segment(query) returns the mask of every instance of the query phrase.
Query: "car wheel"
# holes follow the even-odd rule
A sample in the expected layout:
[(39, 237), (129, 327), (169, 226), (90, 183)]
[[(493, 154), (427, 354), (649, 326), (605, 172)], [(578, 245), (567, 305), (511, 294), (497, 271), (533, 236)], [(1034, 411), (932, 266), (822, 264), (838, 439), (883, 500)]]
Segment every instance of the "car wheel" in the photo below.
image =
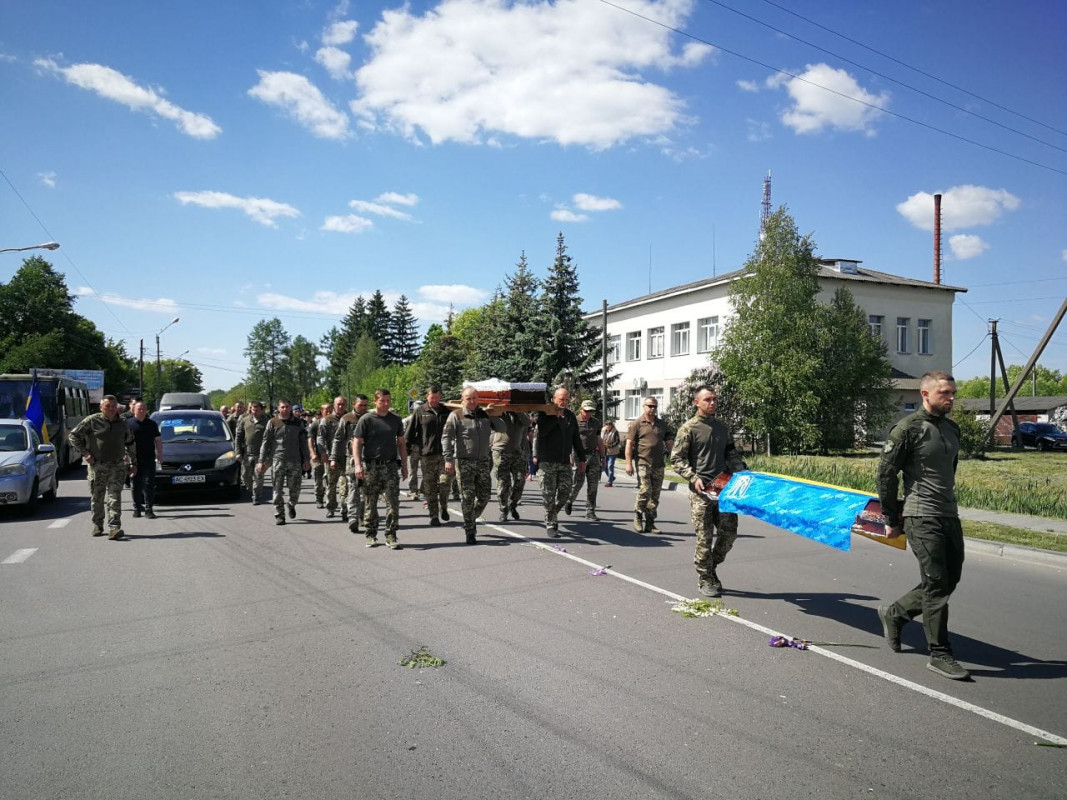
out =
[(1049, 451), (1050, 447), (1049, 443), (1045, 441), (1040, 441), (1038, 444), (1038, 449), (1042, 451)]
[(42, 498), (45, 502), (55, 502), (57, 495), (59, 482), (58, 469), (54, 475), (51, 489), (48, 490), (43, 493)]
[(38, 505), (39, 490), (40, 489), (38, 480), (35, 477), (29, 498), (24, 507), (24, 512), (27, 516), (32, 515), (36, 512)]
[(234, 501), (240, 500), (241, 496), (241, 490), (242, 488), (240, 483), (226, 489), (226, 496), (229, 500)]

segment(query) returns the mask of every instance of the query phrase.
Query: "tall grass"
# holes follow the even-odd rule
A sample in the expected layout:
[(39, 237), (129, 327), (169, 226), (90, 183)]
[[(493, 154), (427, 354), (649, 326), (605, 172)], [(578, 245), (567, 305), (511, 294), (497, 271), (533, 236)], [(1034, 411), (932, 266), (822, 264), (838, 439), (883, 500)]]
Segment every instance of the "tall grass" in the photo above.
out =
[[(1020, 453), (991, 453), (988, 459), (961, 460), (957, 474), (956, 491), (959, 504), (965, 507), (1062, 519), (1067, 519), (1067, 458), (1063, 454), (1030, 452)], [(875, 477), (879, 455), (872, 453), (858, 453), (846, 456), (766, 456), (754, 454), (745, 456), (750, 468), (836, 485), (876, 494)]]

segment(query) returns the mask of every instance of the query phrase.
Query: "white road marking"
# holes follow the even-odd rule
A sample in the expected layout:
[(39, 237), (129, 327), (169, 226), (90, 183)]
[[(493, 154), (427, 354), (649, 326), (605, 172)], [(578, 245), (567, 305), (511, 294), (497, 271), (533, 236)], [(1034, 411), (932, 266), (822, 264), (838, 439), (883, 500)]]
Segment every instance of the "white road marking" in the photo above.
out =
[(3, 561), (0, 564), (15, 564), (24, 562), (30, 558), (39, 548), (27, 548), (16, 550), (13, 554)]
[[(825, 657), (913, 691), (935, 700), (945, 703), (1030, 735), (1061, 746), (1067, 746), (1067, 738), (1046, 731), (942, 692), (930, 688), (816, 645), (808, 645), (808, 651)], [(554, 555), (566, 558), (589, 567), (605, 570), (605, 574), (657, 593), (675, 601), (688, 599), (683, 596), (600, 565), (559, 549), (551, 544), (534, 540), (498, 525), (489, 524), (485, 526), (512, 538), (519, 539)], [(780, 636), (784, 634), (755, 622), (734, 615), (715, 615), (721, 618), (744, 626), (770, 636)]]
[(49, 529), (56, 529), (65, 527), (72, 522), (72, 518), (62, 518), (54, 520), (51, 524), (47, 525)]

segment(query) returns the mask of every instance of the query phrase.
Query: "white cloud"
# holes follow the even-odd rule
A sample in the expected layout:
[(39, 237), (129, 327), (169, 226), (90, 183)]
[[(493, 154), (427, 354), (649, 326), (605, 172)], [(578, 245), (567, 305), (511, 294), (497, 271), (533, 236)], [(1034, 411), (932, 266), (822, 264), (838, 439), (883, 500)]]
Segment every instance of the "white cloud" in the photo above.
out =
[(375, 225), (372, 220), (356, 215), (347, 215), (343, 216), (335, 215), (326, 217), (323, 224), (319, 229), (323, 231), (345, 233), (359, 233), (371, 228)]
[(612, 198), (606, 198), (584, 193), (576, 193), (573, 197), (573, 201), (576, 207), (583, 211), (602, 211), (617, 210), (622, 208), (621, 202)]
[(272, 292), (257, 294), (256, 303), (261, 307), (284, 311), (293, 311), (328, 314), (335, 316), (344, 316), (350, 308), (356, 297), (356, 293), (343, 294), (327, 290), (314, 291), (311, 300), (300, 299)]
[(349, 207), (358, 212), (368, 213), (397, 219), (407, 221), (413, 220), (411, 215), (387, 205), (365, 201), (357, 200), (353, 200), (348, 203)]
[(404, 194), (393, 192), (385, 192), (377, 197), (376, 201), (383, 203), (387, 203), (395, 205), (414, 206), (419, 202), (418, 196), (413, 193)]
[(131, 308), (138, 310), (160, 313), (172, 314), (180, 308), (175, 301), (168, 298), (148, 299), (130, 298), (111, 293), (99, 294), (91, 288), (82, 286), (75, 289), (73, 293), (80, 298), (93, 298), (98, 299), (108, 304)]
[(488, 297), (488, 293), (477, 288), (461, 284), (451, 285), (425, 285), (418, 287), (417, 294), (426, 300), (443, 304), (452, 304), (458, 306), (471, 306), (481, 303)]
[(951, 250), (955, 258), (959, 260), (966, 260), (980, 255), (991, 247), (982, 238), (976, 235), (964, 234), (958, 234), (950, 237), (949, 242)]
[(762, 88), (758, 82), (747, 80), (737, 80), (737, 86), (743, 91), (755, 93), (759, 92)]
[(567, 223), (578, 223), (588, 221), (588, 216), (583, 214), (578, 214), (566, 208), (557, 208), (550, 213), (550, 218), (555, 221)]
[(259, 83), (248, 91), (249, 95), (267, 104), (279, 108), (317, 137), (329, 139), (344, 139), (350, 135), (348, 115), (334, 107), (310, 81), (303, 76), (288, 72), (273, 72), (257, 70), (260, 79)]
[(62, 68), (50, 59), (36, 59), (33, 64), (79, 87), (94, 92), (102, 97), (119, 103), (134, 111), (153, 113), (161, 117), (175, 122), (183, 133), (194, 138), (214, 139), (222, 130), (209, 116), (185, 110), (162, 97), (163, 90), (148, 88), (139, 85), (130, 78), (111, 68), (98, 64), (84, 63)]
[(315, 61), (325, 68), (332, 78), (336, 80), (343, 80), (351, 77), (350, 67), (351, 55), (335, 47), (325, 47), (318, 50), (315, 55)]
[(56, 178), (57, 176), (55, 172), (44, 172), (37, 175), (43, 185), (50, 188), (55, 188), (56, 184)]
[(210, 356), (219, 356), (226, 355), (228, 351), (224, 348), (204, 347), (198, 347), (194, 349), (199, 353)]
[[(367, 128), (393, 131), (414, 139), (425, 136), (432, 142), (488, 143), (503, 135), (602, 149), (639, 137), (655, 137), (687, 123), (683, 102), (676, 94), (644, 77), (649, 72), (690, 68), (704, 61), (714, 48), (694, 43), (672, 52), (672, 32), (630, 14), (607, 12), (600, 4), (562, 0), (552, 3), (513, 3), (506, 0), (445, 0), (421, 16), (406, 7), (386, 11), (365, 38), (372, 57), (355, 73), (359, 95), (350, 108)], [(634, 0), (627, 5), (669, 27), (683, 28), (696, 0)]]
[(224, 192), (208, 191), (192, 192), (183, 191), (174, 193), (174, 197), (184, 205), (195, 205), (206, 208), (215, 209), (223, 208), (240, 210), (257, 223), (270, 227), (277, 227), (276, 218), (281, 217), (295, 218), (300, 216), (300, 212), (292, 206), (265, 198), (239, 197)]
[(771, 128), (769, 123), (750, 119), (746, 120), (748, 129), (747, 140), (751, 142), (759, 142), (772, 138)]
[(825, 128), (864, 132), (871, 137), (875, 134), (873, 123), (880, 115), (879, 109), (887, 107), (891, 93), (873, 94), (862, 88), (848, 72), (821, 63), (807, 66), (804, 72), (795, 77), (779, 74), (768, 79), (766, 85), (770, 88), (785, 87), (793, 102), (793, 106), (782, 112), (782, 122), (797, 133), (816, 133)]
[(322, 44), (329, 47), (334, 47), (350, 43), (355, 37), (356, 31), (358, 27), (358, 22), (354, 20), (343, 20), (331, 24), (324, 32), (322, 36)]
[[(1013, 211), (1019, 207), (1021, 200), (1005, 190), (972, 185), (962, 185), (940, 192), (942, 196), (941, 214), (943, 231), (950, 231), (992, 224), (1006, 211)], [(913, 225), (921, 230), (933, 231), (934, 204), (933, 193), (918, 192), (896, 206), (897, 211)]]

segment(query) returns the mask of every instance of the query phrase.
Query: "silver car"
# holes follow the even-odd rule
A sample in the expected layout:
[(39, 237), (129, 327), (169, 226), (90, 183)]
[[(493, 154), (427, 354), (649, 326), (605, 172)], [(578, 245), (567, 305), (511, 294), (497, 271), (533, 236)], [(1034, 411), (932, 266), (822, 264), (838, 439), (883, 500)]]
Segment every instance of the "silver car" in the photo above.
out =
[(0, 419), (0, 506), (25, 505), (30, 512), (36, 507), (39, 496), (49, 502), (55, 499), (58, 489), (58, 475), (57, 460), (54, 445), (42, 443), (32, 424), (24, 419)]

